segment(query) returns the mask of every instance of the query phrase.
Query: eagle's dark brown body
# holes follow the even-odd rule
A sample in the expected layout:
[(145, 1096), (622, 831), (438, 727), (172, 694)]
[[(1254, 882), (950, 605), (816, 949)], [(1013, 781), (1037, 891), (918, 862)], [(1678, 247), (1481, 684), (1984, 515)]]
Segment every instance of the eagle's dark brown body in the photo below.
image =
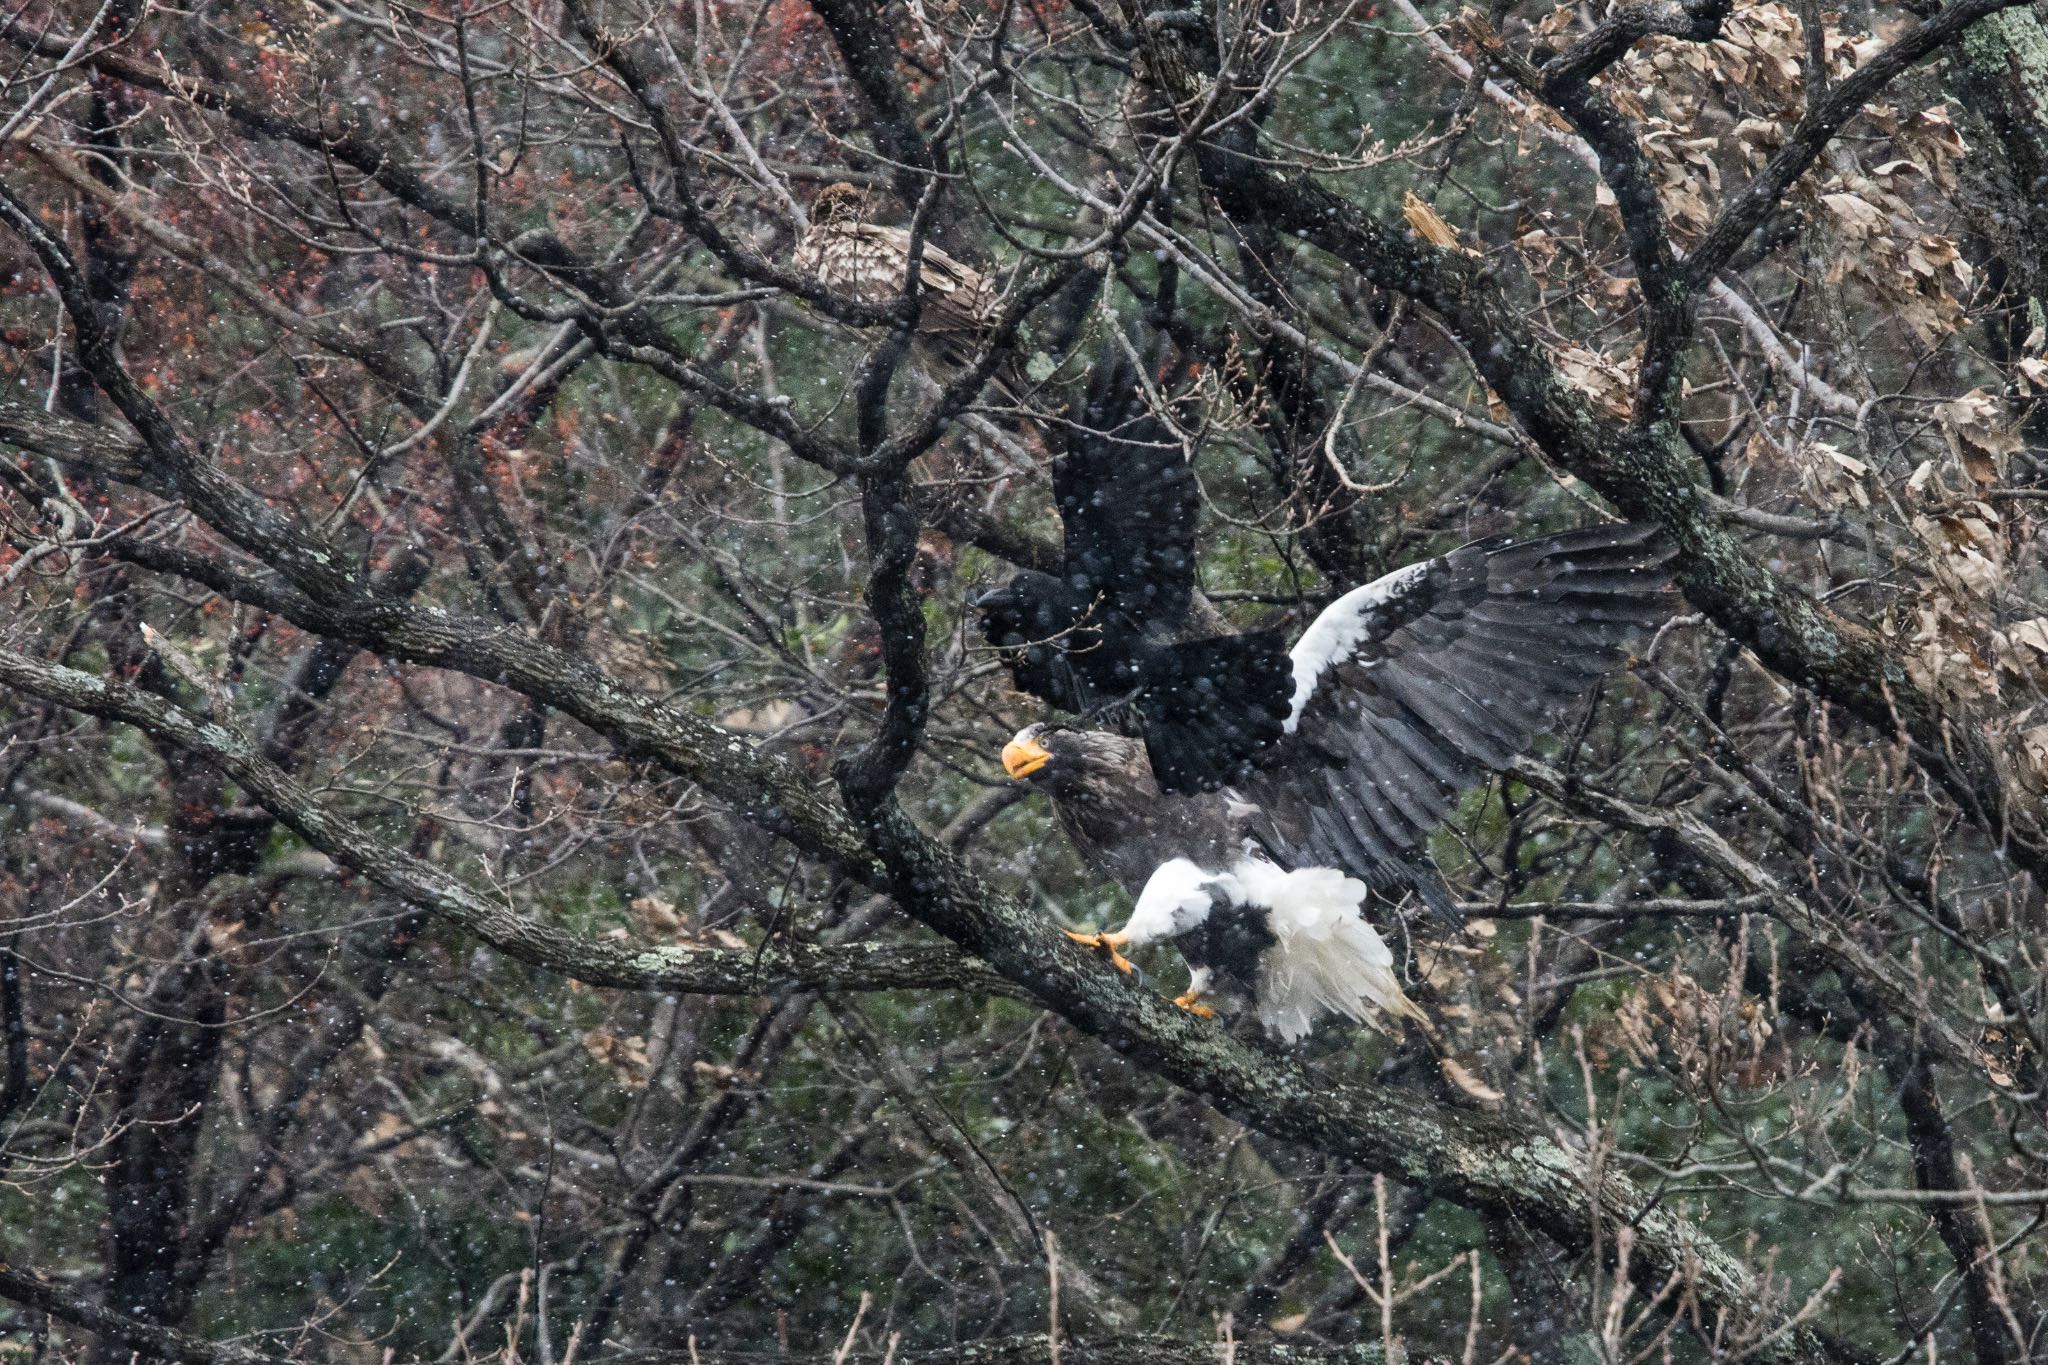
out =
[(1223, 792), (1183, 798), (1161, 792), (1139, 741), (1105, 731), (1062, 730), (1038, 735), (1061, 759), (1048, 768), (1044, 788), (1053, 798), (1058, 820), (1084, 858), (1136, 896), (1161, 863), (1180, 856), (1207, 867), (1225, 867), (1237, 856), (1249, 832), (1248, 809)]

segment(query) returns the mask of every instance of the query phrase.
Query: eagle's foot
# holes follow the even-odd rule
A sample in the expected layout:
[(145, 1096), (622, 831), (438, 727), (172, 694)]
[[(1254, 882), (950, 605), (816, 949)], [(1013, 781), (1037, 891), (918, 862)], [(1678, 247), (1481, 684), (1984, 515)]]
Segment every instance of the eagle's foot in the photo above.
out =
[(1069, 930), (1063, 931), (1067, 937), (1080, 945), (1107, 953), (1111, 965), (1126, 975), (1134, 973), (1135, 967), (1119, 950), (1130, 942), (1128, 935), (1112, 932), (1090, 933)]
[(1210, 1007), (1200, 1003), (1201, 993), (1192, 989), (1176, 997), (1171, 1001), (1174, 1005), (1196, 1017), (1207, 1020), (1214, 1018), (1214, 1010)]

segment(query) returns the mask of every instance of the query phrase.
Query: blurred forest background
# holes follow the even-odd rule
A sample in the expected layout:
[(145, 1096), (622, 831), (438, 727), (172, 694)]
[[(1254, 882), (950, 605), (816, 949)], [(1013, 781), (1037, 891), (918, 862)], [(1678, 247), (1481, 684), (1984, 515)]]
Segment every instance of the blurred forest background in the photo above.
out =
[[(1421, 0), (22, 0), (0, 33), (0, 1341), (6, 1360), (873, 1361), (2023, 1361), (2047, 1359), (2048, 582), (2048, 40), (2041, 8), (1999, 0), (1654, 0), (1463, 9)], [(1046, 466), (1092, 357), (1127, 345), (1183, 437), (1205, 494), (1201, 584), (1224, 621), (1302, 621), (1346, 587), (1477, 536), (1646, 518), (1665, 528), (1685, 606), (1563, 732), (1464, 807), (1434, 847), (1470, 927), (1412, 945), (1411, 983), (1444, 1048), (1331, 1027), (1292, 1051), (1162, 1005), (1184, 979), (1170, 951), (1129, 983), (1055, 931), (1117, 923), (1127, 908), (995, 762), (1003, 740), (1043, 711), (1010, 690), (965, 601), (1059, 546)], [(903, 344), (920, 302), (793, 270), (811, 203), (841, 180), (871, 189), (876, 219), (988, 276), (987, 323), (947, 360)]]

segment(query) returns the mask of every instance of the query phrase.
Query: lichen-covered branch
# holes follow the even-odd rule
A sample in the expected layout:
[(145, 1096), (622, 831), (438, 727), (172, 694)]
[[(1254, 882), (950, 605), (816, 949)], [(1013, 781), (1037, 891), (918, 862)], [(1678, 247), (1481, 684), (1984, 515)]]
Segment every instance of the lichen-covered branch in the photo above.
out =
[[(1651, 1284), (1682, 1275), (1702, 1299), (1747, 1319), (1774, 1311), (1744, 1270), (1688, 1222), (1612, 1171), (1595, 1176), (1582, 1159), (1534, 1131), (1480, 1114), (1449, 1110), (1401, 1090), (1373, 1087), (1332, 1088), (1300, 1064), (1256, 1053), (1117, 976), (1033, 914), (983, 884), (885, 800), (867, 823), (900, 905), (1004, 978), (1143, 1065), (1202, 1096), (1243, 1123), (1417, 1183), (1457, 1202), (1514, 1212), (1568, 1246), (1588, 1245), (1598, 1225), (1627, 1223), (1637, 1229), (1635, 1273)], [(414, 904), (432, 909), (502, 951), (597, 984), (657, 990), (738, 984), (751, 969), (740, 952), (708, 960), (677, 950), (642, 950), (588, 941), (485, 900), (446, 872), (379, 844), (262, 758), (248, 738), (137, 689), (9, 652), (0, 654), (0, 683), (79, 711), (131, 723), (215, 762), (256, 800), (316, 847)], [(1820, 1359), (1819, 1341), (1800, 1331), (1787, 1337), (1775, 1359)], [(846, 981), (859, 957), (842, 953), (822, 957)], [(798, 950), (781, 959), (798, 978), (817, 961)], [(972, 981), (976, 963), (955, 961), (956, 982)]]
[(778, 940), (753, 949), (696, 945), (638, 946), (582, 935), (517, 912), (439, 867), (393, 847), (313, 795), (305, 786), (266, 758), (255, 740), (217, 719), (201, 719), (152, 692), (0, 650), (0, 684), (79, 712), (131, 724), (217, 766), (310, 845), (409, 904), (425, 909), (522, 961), (596, 985), (626, 989), (721, 994), (763, 994), (792, 985), (818, 990), (962, 989), (1004, 996), (1018, 993), (1013, 983), (948, 947), (872, 943), (825, 946)]

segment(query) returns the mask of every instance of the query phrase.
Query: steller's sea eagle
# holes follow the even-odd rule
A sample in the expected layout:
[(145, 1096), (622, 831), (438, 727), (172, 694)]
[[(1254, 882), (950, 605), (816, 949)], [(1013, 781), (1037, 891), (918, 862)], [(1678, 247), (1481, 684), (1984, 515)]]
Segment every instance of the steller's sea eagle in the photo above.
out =
[(1324, 610), (1276, 663), (1240, 664), (1206, 690), (1176, 689), (1174, 701), (1214, 711), (1179, 729), (1183, 735), (1230, 733), (1277, 688), (1287, 698), (1274, 735), (1227, 787), (1178, 797), (1158, 771), (1159, 740), (1147, 729), (1144, 744), (1109, 732), (1038, 725), (1022, 730), (1002, 751), (1006, 772), (1046, 790), (1079, 849), (1137, 898), (1131, 919), (1116, 933), (1070, 934), (1130, 970), (1120, 950), (1171, 937), (1194, 969), (1190, 989), (1175, 1003), (1196, 1010), (1219, 974), (1249, 991), (1268, 1030), (1290, 1041), (1305, 1034), (1324, 1010), (1377, 1025), (1384, 1016), (1421, 1017), (1400, 989), (1391, 951), (1363, 917), (1368, 899), (1393, 900), (1406, 888), (1442, 917), (1457, 916), (1424, 845), (1461, 793), (1503, 766), (1589, 693), (1633, 634), (1662, 620), (1672, 608), (1662, 567), (1669, 554), (1650, 526), (1621, 523), (1517, 542), (1495, 536), (1406, 567), (1344, 594)]

